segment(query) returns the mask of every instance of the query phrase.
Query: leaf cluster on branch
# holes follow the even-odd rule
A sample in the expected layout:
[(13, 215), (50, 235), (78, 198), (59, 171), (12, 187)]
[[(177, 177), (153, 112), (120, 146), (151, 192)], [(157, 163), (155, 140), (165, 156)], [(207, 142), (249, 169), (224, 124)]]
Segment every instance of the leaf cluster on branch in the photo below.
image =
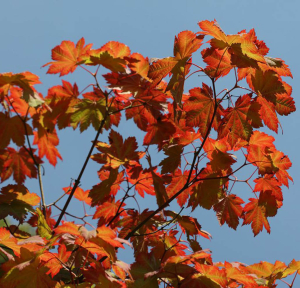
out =
[[(276, 287), (279, 280), (291, 288), (300, 269), (300, 261), (293, 260), (288, 264), (278, 261), (273, 264), (264, 261), (249, 266), (236, 262), (213, 263), (210, 251), (202, 249), (198, 239), (211, 237), (209, 233), (203, 230), (197, 219), (183, 214), (185, 208), (214, 210), (220, 224), (236, 229), (240, 223), (250, 225), (255, 237), (264, 229), (270, 234), (269, 217), (274, 217), (283, 202), (282, 186), (288, 187), (292, 178), (287, 171), (292, 165), (287, 155), (276, 149), (273, 137), (258, 129), (264, 126), (277, 133), (280, 126), (278, 115), (285, 116), (296, 110), (291, 87), (282, 78), (293, 75), (283, 60), (267, 56), (269, 49), (263, 41), (257, 39), (254, 29), (231, 35), (225, 34), (216, 21), (200, 21), (200, 32), (183, 31), (175, 37), (173, 56), (160, 59), (149, 59), (138, 53), (131, 53), (129, 46), (112, 40), (96, 50), (82, 38), (76, 43), (65, 41), (52, 49), (52, 62), (47, 63), (48, 73), (64, 76), (80, 68), (90, 74), (92, 82), (80, 91), (77, 85), (63, 80), (61, 84), (50, 88), (45, 98), (34, 86), (40, 84), (39, 77), (29, 72), (0, 74), (0, 153), (1, 183), (10, 180), (14, 183), (1, 188), (0, 197), (0, 218), (4, 220), (0, 233), (0, 288), (23, 287), (113, 287), (170, 287), (235, 288)], [(78, 176), (68, 187), (64, 187), (60, 197), (52, 203), (46, 203), (42, 177), (43, 162), (47, 159), (54, 167), (62, 157), (57, 149), (59, 139), (57, 131), (68, 127), (83, 132), (92, 126), (97, 132)], [(141, 146), (133, 135), (125, 139), (116, 128), (120, 122), (130, 120), (143, 132)], [(90, 159), (99, 164), (99, 182), (94, 185), (83, 181), (82, 177)], [(135, 258), (134, 264), (126, 263), (118, 258), (118, 250), (130, 245)], [(139, 204), (146, 193), (156, 199), (157, 210), (141, 210)], [(73, 197), (82, 202), (84, 207), (83, 216), (73, 215), (67, 211)], [(185, 80), (196, 75), (205, 77), (206, 82), (185, 92)], [(30, 192), (24, 183), (27, 178), (38, 178), (41, 196)], [(218, 79), (232, 76), (232, 87), (218, 87)], [(246, 179), (240, 179), (239, 173), (247, 165), (251, 175)], [(159, 162), (150, 151), (151, 144), (164, 158)], [(192, 57), (201, 48), (202, 63), (195, 63)], [(168, 208), (173, 200), (178, 203), (181, 211), (175, 212)], [(99, 83), (99, 68), (104, 71), (103, 79), (106, 83), (106, 90)], [(23, 223), (37, 228), (31, 233), (20, 228)], [(237, 182), (245, 186), (242, 196), (234, 186)], [(92, 216), (86, 213), (86, 206), (94, 207)], [(293, 274), (294, 278), (290, 284), (283, 279)], [(82, 182), (91, 189), (85, 191), (79, 186)], [(60, 213), (56, 220), (52, 213), (54, 209)], [(9, 217), (13, 217), (18, 225), (10, 224)], [(91, 219), (96, 219), (97, 227), (92, 227)], [(108, 140), (103, 135), (103, 130), (108, 130)]]

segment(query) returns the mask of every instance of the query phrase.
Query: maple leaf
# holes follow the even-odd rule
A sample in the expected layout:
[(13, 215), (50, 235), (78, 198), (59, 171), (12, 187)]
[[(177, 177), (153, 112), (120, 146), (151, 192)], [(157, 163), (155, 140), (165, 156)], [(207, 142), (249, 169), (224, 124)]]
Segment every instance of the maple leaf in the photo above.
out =
[(9, 99), (12, 107), (11, 111), (17, 112), (20, 116), (23, 116), (28, 115), (33, 116), (36, 112), (37, 109), (33, 107), (29, 106), (29, 105), (23, 98), (23, 91), (21, 88), (13, 86), (13, 87), (10, 88), (10, 92)]
[(228, 49), (228, 51), (231, 55), (231, 61), (233, 65), (237, 65), (239, 67), (257, 66), (257, 61), (265, 63), (265, 59), (258, 47), (257, 42), (255, 42), (256, 38), (253, 39), (253, 32), (247, 33), (241, 33), (234, 35), (226, 35), (221, 29), (216, 21), (203, 21), (198, 23), (203, 32), (200, 32), (201, 34), (208, 35), (215, 37), (209, 41), (214, 49), (226, 50), (224, 52)]
[[(179, 169), (177, 169), (174, 173), (172, 180), (170, 184), (166, 189), (167, 193), (169, 197), (170, 198), (179, 191), (183, 188), (187, 181), (190, 171), (184, 171), (184, 173)], [(185, 189), (177, 198), (177, 203), (181, 206), (183, 206), (187, 201), (192, 189), (190, 186), (189, 188)]]
[(131, 174), (128, 180), (131, 184), (133, 184), (135, 189), (139, 194), (142, 197), (144, 197), (144, 192), (150, 195), (155, 195), (155, 191), (154, 190), (152, 176), (151, 172), (144, 171), (140, 171), (137, 177), (133, 177), (133, 173)]
[[(203, 137), (206, 135), (208, 128), (213, 116), (215, 108), (215, 102), (213, 98), (213, 93), (211, 88), (204, 83), (203, 83), (201, 88), (194, 88), (189, 91), (190, 95), (189, 101), (186, 102), (184, 106), (184, 110), (187, 111), (187, 125), (198, 126), (200, 132)], [(217, 129), (221, 120), (222, 112), (222, 108), (219, 104), (217, 108), (216, 116), (213, 121), (213, 128)]]
[(235, 157), (235, 155), (224, 152), (221, 151), (216, 148), (211, 154), (211, 156), (212, 160), (209, 163), (212, 169), (212, 171), (219, 172), (225, 171), (228, 173), (232, 172), (231, 171), (231, 165), (237, 162), (236, 161), (233, 157)]
[(200, 35), (198, 36), (194, 33), (190, 31), (183, 31), (178, 34), (178, 36), (175, 36), (174, 47), (174, 55), (176, 59), (183, 59), (187, 57), (189, 57), (201, 47), (204, 36)]
[(267, 217), (272, 217), (276, 215), (277, 211), (277, 205), (276, 198), (271, 193), (271, 191), (268, 191), (260, 194), (259, 199), (249, 198), (250, 202), (245, 205), (244, 209), (244, 213), (243, 215), (244, 221), (242, 225), (250, 224), (251, 222), (251, 227), (255, 236), (261, 232), (264, 226), (267, 231), (270, 235), (270, 226)]
[(265, 177), (261, 177), (254, 180), (254, 181), (256, 184), (254, 188), (253, 192), (262, 192), (271, 191), (272, 195), (274, 195), (278, 201), (283, 201), (283, 197), (281, 188), (280, 187), (280, 182), (272, 175), (267, 174), (263, 176)]
[(254, 165), (258, 167), (258, 173), (262, 175), (275, 173), (279, 169), (274, 166), (274, 165), (271, 158), (269, 148), (265, 147), (266, 146), (261, 147), (257, 145), (251, 145), (253, 146), (249, 146), (247, 150), (248, 150), (247, 160)]
[(53, 166), (56, 166), (57, 160), (59, 157), (62, 161), (62, 158), (56, 147), (59, 143), (59, 139), (55, 130), (54, 129), (52, 133), (49, 133), (45, 130), (40, 129), (38, 132), (34, 131), (34, 139), (33, 144), (34, 144), (38, 145), (39, 151), (39, 156), (41, 159), (45, 156)]
[(96, 262), (91, 266), (86, 268), (82, 271), (82, 272), (86, 280), (90, 282), (86, 284), (81, 288), (87, 288), (90, 283), (96, 283), (94, 288), (100, 288), (101, 286), (109, 288), (125, 288), (124, 283), (120, 281), (118, 281), (112, 277), (111, 273), (106, 273), (105, 268), (100, 264)]
[[(74, 195), (74, 197), (80, 201), (82, 201), (86, 203), (87, 205), (91, 205), (91, 202), (92, 200), (88, 195), (90, 191), (91, 190), (88, 190), (84, 191), (81, 187), (77, 187), (73, 195)], [(72, 187), (66, 187), (62, 188), (66, 194), (70, 194), (72, 190)]]
[(98, 129), (101, 123), (104, 119), (106, 103), (105, 99), (100, 99), (100, 100), (96, 102), (88, 99), (83, 99), (74, 106), (75, 110), (76, 109), (73, 113), (70, 119), (71, 120), (71, 124), (75, 129), (80, 123), (80, 132), (83, 132), (85, 130), (92, 124), (95, 130), (99, 130)]
[[(0, 154), (0, 158), (4, 160), (3, 169), (1, 173), (1, 182), (6, 180), (13, 174), (14, 179), (17, 184), (21, 184), (25, 181), (26, 177), (33, 178), (37, 178), (37, 170), (33, 161), (31, 157), (26, 149), (22, 147), (17, 152), (15, 149), (8, 147), (2, 156)], [(36, 157), (38, 162), (42, 163), (43, 162)], [(34, 148), (33, 151), (34, 153)]]
[[(101, 65), (110, 70), (114, 72), (125, 72), (125, 68), (124, 67), (126, 63), (127, 62), (123, 59), (119, 58), (114, 58), (109, 52), (105, 51), (101, 51), (100, 53), (95, 55), (96, 56), (91, 55), (90, 58), (92, 66), (93, 65)], [(91, 63), (86, 63), (89, 64)]]
[(169, 58), (160, 59), (152, 63), (150, 66), (148, 74), (148, 77), (153, 80), (152, 86), (156, 85), (164, 78), (168, 75), (178, 62), (178, 60), (173, 57), (167, 57)]
[(155, 193), (156, 197), (157, 203), (159, 207), (165, 203), (168, 199), (168, 195), (165, 188), (163, 180), (160, 176), (159, 173), (156, 173), (153, 168), (151, 162), (151, 158), (148, 154), (146, 158), (149, 164), (151, 172), (153, 183)]
[(230, 194), (225, 197), (216, 204), (213, 207), (214, 211), (218, 212), (217, 213), (217, 217), (219, 221), (220, 225), (223, 225), (226, 221), (227, 225), (235, 230), (236, 230), (237, 227), (239, 223), (239, 219), (241, 216), (243, 211), (243, 207), (240, 205), (244, 203), (242, 199), (235, 195), (234, 194)]
[(285, 277), (294, 273), (297, 271), (299, 275), (300, 267), (300, 261), (296, 261), (293, 259), (288, 265), (286, 269), (284, 270), (282, 274), (282, 278), (286, 278)]
[(121, 203), (119, 199), (116, 203), (114, 198), (111, 202), (106, 202), (99, 206), (97, 208), (93, 216), (93, 220), (94, 219), (100, 218), (98, 222), (98, 226), (101, 226), (106, 224), (104, 223), (109, 223), (113, 217), (114, 217), (119, 213), (118, 217), (116, 217), (116, 221), (118, 220), (120, 216), (125, 216), (126, 214), (122, 207), (125, 206), (125, 203)]
[(26, 122), (26, 131), (25, 130), (24, 124), (22, 122), (19, 118), (18, 116), (10, 117), (4, 113), (0, 112), (0, 139), (1, 137), (0, 145), (0, 149), (6, 148), (9, 144), (11, 140), (18, 146), (20, 146), (24, 145), (26, 132), (27, 130), (27, 135), (32, 135), (32, 129)]
[(188, 206), (191, 206), (193, 210), (199, 205), (204, 208), (209, 210), (211, 207), (219, 202), (219, 200), (223, 198), (223, 187), (228, 181), (227, 176), (222, 176), (212, 171), (209, 166), (203, 170), (200, 175), (202, 180), (197, 183), (193, 187), (193, 191), (190, 197)]
[(204, 288), (219, 288), (220, 286), (218, 283), (212, 280), (208, 277), (202, 275), (202, 273), (195, 273), (197, 274), (192, 274), (185, 278), (181, 283), (180, 287), (185, 288), (203, 287)]
[(255, 122), (255, 117), (260, 117), (255, 113), (253, 114), (249, 112), (253, 109), (251, 98), (247, 93), (245, 96), (239, 97), (235, 103), (235, 108), (228, 108), (224, 111), (225, 115), (220, 125), (218, 131), (220, 139), (228, 135), (228, 143), (233, 147), (239, 137), (246, 140), (249, 140), (252, 133), (252, 127), (250, 123)]
[(237, 268), (238, 267), (234, 267), (233, 264), (229, 263), (225, 261), (224, 266), (225, 266), (226, 274), (228, 279), (234, 280), (241, 284), (246, 285), (244, 286), (249, 285), (249, 287), (255, 287), (257, 284), (253, 278)]
[(71, 222), (63, 222), (63, 224), (54, 229), (56, 235), (57, 234), (63, 234), (68, 233), (75, 236), (81, 236), (79, 229), (81, 226), (75, 224)]
[(92, 188), (89, 193), (89, 196), (92, 200), (92, 206), (103, 204), (109, 195), (115, 195), (120, 188), (120, 185), (123, 181), (124, 171), (123, 171), (119, 173), (117, 169), (112, 169), (105, 175), (101, 175), (102, 181), (102, 182), (92, 187)]
[(204, 144), (203, 148), (207, 154), (207, 158), (211, 160), (213, 160), (212, 154), (213, 154), (215, 150), (220, 151), (225, 153), (226, 152), (230, 149), (230, 146), (227, 141), (227, 137), (225, 137), (221, 139), (215, 140), (209, 137), (208, 137)]
[(173, 173), (181, 164), (181, 155), (183, 151), (183, 147), (180, 145), (176, 145), (172, 146), (172, 145), (168, 147), (163, 150), (168, 157), (162, 160), (159, 164), (161, 167), (162, 165), (161, 173), (164, 174), (169, 173)]
[(130, 271), (130, 265), (122, 261), (118, 260), (112, 266), (113, 269), (116, 275), (122, 279), (124, 282), (126, 278), (126, 275), (127, 273), (132, 280), (132, 277)]
[(160, 118), (147, 127), (147, 133), (144, 138), (143, 145), (151, 145), (155, 144), (162, 145), (161, 143), (165, 140), (169, 140), (171, 137), (176, 131), (174, 124), (167, 119), (160, 119)]
[[(168, 258), (176, 255), (185, 256), (186, 254), (185, 250), (188, 248), (186, 245), (179, 243), (175, 236), (178, 232), (179, 231), (174, 230), (170, 230), (167, 235), (165, 235), (164, 243), (161, 243), (161, 239), (159, 243), (164, 244), (167, 249), (167, 251), (165, 255), (164, 256), (165, 259), (169, 259)], [(160, 248), (158, 244), (158, 246), (154, 248), (159, 249), (157, 250), (161, 251), (163, 244)]]
[(221, 40), (225, 42), (227, 42), (227, 38), (226, 35), (220, 27), (217, 21), (216, 20), (212, 21), (205, 20), (198, 23), (199, 27), (204, 31), (199, 32), (204, 35), (209, 35), (219, 40)]
[[(97, 245), (102, 248), (105, 252), (105, 253), (109, 255), (110, 259), (115, 262), (117, 260), (116, 255), (116, 249), (114, 248), (124, 248), (123, 244), (120, 242), (124, 242), (122, 240), (117, 238), (115, 232), (110, 228), (105, 226), (101, 226), (96, 229), (96, 233), (95, 237), (91, 237), (89, 240), (90, 243), (93, 243)], [(80, 240), (77, 240), (78, 244), (79, 244)], [(88, 247), (88, 242), (87, 245)]]
[(49, 269), (46, 274), (50, 274), (53, 277), (58, 274), (62, 267), (63, 268), (64, 268), (63, 264), (67, 261), (72, 253), (72, 251), (67, 251), (67, 249), (65, 245), (60, 245), (58, 249), (58, 253), (55, 253), (47, 251), (40, 256), (40, 260), (44, 262), (45, 262), (45, 267), (48, 267)]
[(279, 182), (288, 187), (289, 186), (288, 181), (293, 181), (293, 179), (288, 173), (286, 170), (288, 170), (292, 165), (291, 161), (290, 161), (289, 157), (282, 152), (275, 149), (276, 148), (271, 148), (270, 151), (270, 156), (272, 160), (272, 162), (275, 167), (276, 176)]
[[(268, 262), (262, 261), (259, 263), (254, 264), (246, 267), (246, 271), (251, 274), (254, 274), (261, 278), (270, 280), (269, 283), (273, 283), (275, 279), (272, 279), (274, 276), (276, 279), (277, 273), (283, 275), (282, 274), (282, 272), (286, 269), (286, 265), (282, 262), (278, 261), (276, 261), (274, 265)], [(278, 274), (279, 278), (280, 280), (280, 275), (279, 276)]]
[(122, 43), (114, 41), (110, 41), (104, 45), (99, 49), (95, 50), (92, 50), (87, 54), (80, 58), (86, 65), (101, 65), (110, 70), (114, 72), (125, 72), (126, 61), (125, 61), (124, 57), (126, 58), (130, 55), (130, 51), (129, 47)]
[(275, 108), (277, 113), (280, 115), (288, 115), (296, 110), (295, 105), (295, 103), (292, 97), (287, 94), (278, 94), (280, 95), (276, 95), (276, 104)]
[(248, 83), (250, 87), (251, 88), (259, 95), (274, 103), (276, 98), (276, 94), (283, 94), (286, 92), (285, 88), (283, 84), (280, 80), (278, 76), (275, 72), (269, 70), (265, 72), (263, 72), (260, 70), (256, 70), (255, 75), (251, 75), (251, 81), (252, 82)]
[(205, 73), (211, 77), (216, 78), (223, 77), (227, 75), (233, 68), (228, 50), (222, 51), (224, 50), (219, 50), (212, 47), (205, 49), (201, 51), (201, 53), (203, 60), (207, 65), (204, 70)]
[(145, 276), (147, 273), (156, 271), (160, 268), (160, 264), (158, 259), (152, 254), (154, 253), (142, 253), (144, 252), (137, 254), (136, 260), (131, 266), (131, 274), (133, 278), (135, 281), (135, 287), (150, 287), (157, 288), (159, 287), (156, 278), (152, 277), (147, 277), (145, 280)]
[(53, 119), (57, 122), (59, 130), (60, 129), (70, 126), (70, 118), (75, 110), (74, 106), (79, 103), (78, 97), (79, 93), (78, 88), (76, 83), (73, 85), (69, 82), (62, 80), (62, 85), (53, 86), (48, 90), (48, 94), (46, 100), (49, 105), (53, 111), (51, 115), (47, 114), (48, 118)]
[(52, 231), (47, 222), (42, 212), (38, 207), (36, 210), (36, 212), (38, 216), (37, 231), (40, 236), (46, 238), (48, 240), (52, 238)]
[(123, 143), (123, 137), (117, 132), (112, 129), (109, 135), (109, 140), (110, 144), (106, 144), (106, 143), (98, 141), (96, 148), (103, 153), (98, 154), (94, 154), (91, 158), (95, 161), (101, 164), (105, 162), (105, 167), (110, 167), (115, 169), (123, 165), (126, 167), (129, 165), (134, 165), (146, 154), (143, 152), (139, 152), (135, 151), (138, 147), (135, 137), (128, 137)]
[(259, 65), (262, 71), (269, 70), (271, 70), (275, 72), (280, 76), (287, 76), (292, 77), (292, 74), (289, 68), (282, 59), (278, 58), (274, 58), (266, 56), (265, 55), (266, 64), (264, 64), (260, 63)]
[(268, 128), (269, 128), (277, 133), (278, 131), (278, 123), (279, 123), (275, 110), (275, 106), (272, 102), (267, 100), (266, 98), (262, 97), (260, 95), (257, 97), (257, 101), (261, 106), (259, 113), (261, 118), (264, 122)]
[[(42, 83), (38, 81), (38, 77), (35, 75), (29, 72), (24, 72), (22, 73), (15, 74), (11, 73), (4, 73), (0, 74), (0, 95), (2, 99), (6, 96), (7, 96), (8, 92), (11, 87), (12, 86), (16, 86), (20, 87), (23, 91), (23, 94), (24, 100), (28, 100), (25, 102), (28, 102), (29, 97), (34, 95), (34, 91), (31, 85)], [(36, 76), (32, 78), (32, 75)]]
[(77, 67), (81, 62), (79, 61), (80, 57), (88, 52), (92, 46), (92, 44), (85, 45), (85, 41), (83, 37), (77, 42), (76, 47), (73, 42), (69, 41), (62, 41), (61, 44), (52, 49), (52, 58), (53, 62), (49, 62), (42, 66), (43, 67), (50, 65), (49, 69), (48, 69), (47, 73), (51, 74), (55, 74), (60, 73), (60, 77), (68, 74), (74, 72)]
[(277, 173), (276, 174), (278, 181), (288, 187), (288, 182), (289, 180), (293, 181), (287, 171), (292, 165), (288, 157), (280, 151), (276, 150), (274, 144), (273, 145), (274, 138), (266, 134), (261, 132), (256, 131), (251, 137), (249, 143), (251, 144), (247, 149), (248, 153), (247, 157), (248, 161), (259, 168), (259, 173), (260, 175)]
[(14, 252), (17, 257), (18, 255), (19, 257), (20, 253), (21, 246), (17, 244), (17, 239), (12, 236), (8, 229), (1, 227), (0, 230), (0, 242), (2, 247), (4, 246), (9, 248), (10, 249)]
[(252, 146), (254, 145), (263, 148), (267, 147), (271, 148), (275, 148), (275, 147), (273, 143), (275, 141), (274, 137), (271, 136), (263, 132), (258, 131), (254, 131), (249, 141), (249, 145)]
[(171, 222), (178, 222), (183, 232), (186, 233), (188, 238), (190, 237), (188, 236), (200, 235), (207, 239), (211, 239), (211, 235), (208, 232), (201, 230), (201, 226), (198, 222), (196, 218), (194, 218), (187, 216), (184, 215), (182, 216), (172, 211), (165, 211), (165, 215), (173, 218), (173, 221)]
[[(56, 222), (52, 217), (51, 219), (51, 213), (52, 211), (51, 206), (46, 208), (46, 222), (50, 229), (54, 229), (53, 228)], [(29, 224), (33, 227), (37, 227), (39, 222), (39, 214), (37, 213), (33, 215), (32, 216), (27, 222)], [(43, 218), (40, 218), (40, 221), (43, 222)], [(45, 224), (45, 228), (47, 227)]]
[(100, 48), (99, 51), (108, 51), (113, 57), (118, 58), (124, 58), (130, 56), (130, 48), (126, 45), (122, 43), (115, 41), (109, 41)]
[[(31, 252), (31, 259), (20, 263), (16, 265), (6, 273), (4, 277), (1, 280), (1, 284), (9, 288), (18, 287), (22, 288), (43, 287), (47, 287), (51, 288), (56, 286), (57, 282), (51, 279), (47, 274), (49, 268), (40, 265), (40, 260), (34, 256)], [(27, 250), (27, 255), (30, 252)], [(25, 250), (25, 248), (20, 248)]]
[(141, 54), (137, 53), (133, 53), (130, 57), (131, 58), (126, 58), (127, 61), (129, 61), (128, 67), (133, 71), (135, 72), (144, 78), (148, 79), (147, 74), (148, 76), (149, 66), (150, 68), (148, 57), (144, 58)]
[(111, 72), (113, 73), (108, 73), (102, 76), (106, 79), (106, 80), (109, 85), (109, 88), (114, 89), (115, 89), (115, 93), (121, 101), (128, 102), (128, 98), (131, 98), (132, 95), (136, 97), (137, 96), (142, 94), (149, 89), (150, 82), (146, 80), (140, 75), (134, 72), (130, 73), (121, 73)]
[(217, 283), (222, 287), (226, 287), (227, 283), (226, 271), (222, 269), (223, 270), (221, 270), (214, 266), (210, 265), (200, 264), (196, 264), (195, 268), (205, 276), (211, 280)]
[(24, 221), (27, 215), (28, 211), (34, 212), (33, 206), (38, 205), (40, 201), (40, 197), (34, 193), (30, 193), (25, 186), (21, 185), (9, 185), (2, 188), (0, 196), (0, 218), (3, 219), (9, 215), (13, 216), (17, 220), (21, 223)]
[(182, 108), (182, 100), (186, 75), (189, 73), (191, 64), (188, 57), (186, 57), (182, 59), (178, 61), (178, 62), (171, 71), (172, 75), (172, 76), (167, 86), (165, 92), (170, 91), (173, 98), (175, 104)]

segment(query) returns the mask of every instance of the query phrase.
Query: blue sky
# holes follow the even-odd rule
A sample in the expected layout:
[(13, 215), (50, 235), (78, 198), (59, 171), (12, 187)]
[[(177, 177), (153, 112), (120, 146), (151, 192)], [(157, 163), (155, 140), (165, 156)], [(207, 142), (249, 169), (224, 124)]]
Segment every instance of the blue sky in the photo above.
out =
[[(166, 57), (172, 55), (174, 36), (184, 30), (199, 31), (197, 21), (216, 19), (226, 34), (233, 34), (241, 30), (255, 28), (258, 38), (265, 41), (270, 50), (269, 56), (282, 58), (290, 67), (295, 79), (285, 79), (293, 88), (293, 96), (298, 107), (298, 96), (300, 88), (299, 75), (299, 14), (300, 4), (295, 0), (281, 1), (259, 0), (246, 1), (196, 0), (180, 1), (176, 0), (150, 1), (125, 0), (103, 1), (53, 0), (49, 1), (31, 0), (13, 0), (1, 2), (2, 15), (0, 19), (1, 31), (0, 61), (1, 65), (1, 72), (15, 72), (30, 71), (40, 76), (43, 84), (35, 87), (45, 95), (49, 87), (62, 83), (58, 76), (46, 74), (47, 69), (40, 66), (50, 61), (51, 49), (65, 40), (78, 41), (82, 36), (97, 49), (110, 40), (122, 42), (129, 46), (132, 52), (137, 52), (149, 57)], [(300, 195), (299, 168), (300, 159), (298, 151), (300, 138), (299, 134), (300, 116), (298, 111), (287, 117), (280, 118), (284, 133), (275, 135), (269, 131), (276, 139), (276, 148), (288, 154), (293, 163), (290, 173), (295, 180), (288, 190), (284, 190), (284, 204), (275, 217), (270, 219), (271, 235), (264, 232), (254, 238), (249, 225), (240, 227), (235, 231), (224, 226), (220, 227), (213, 212), (197, 208), (191, 215), (197, 218), (203, 229), (209, 231), (213, 237), (212, 241), (201, 240), (202, 247), (212, 249), (214, 261), (238, 261), (249, 264), (263, 260), (273, 262), (277, 260), (288, 262), (294, 258), (300, 260), (299, 239), (300, 235), (299, 212)], [(77, 177), (95, 132), (90, 129), (80, 135), (70, 130), (59, 131), (60, 141), (59, 149), (64, 160), (59, 162), (55, 169), (46, 163), (44, 181), (47, 202), (55, 200), (62, 192), (61, 188), (69, 185), (70, 179)], [(97, 176), (95, 172), (98, 167), (95, 163), (90, 163), (82, 179), (82, 187), (87, 190), (97, 183)], [(76, 81), (80, 90), (91, 82), (89, 75), (78, 69), (75, 73), (64, 78), (72, 83)], [(130, 122), (120, 128), (126, 137), (133, 131)], [(38, 193), (38, 181), (29, 181), (28, 186), (32, 192)], [(200, 86), (202, 79), (195, 77), (190, 80), (191, 87)], [(249, 193), (244, 186), (237, 186), (234, 191), (238, 194)], [(74, 201), (72, 210), (78, 212), (83, 207)], [(124, 261), (131, 259), (127, 251), (122, 254)], [(153, 209), (156, 204), (147, 204)], [(219, 83), (227, 85), (227, 81)], [(225, 88), (220, 86), (219, 91)]]

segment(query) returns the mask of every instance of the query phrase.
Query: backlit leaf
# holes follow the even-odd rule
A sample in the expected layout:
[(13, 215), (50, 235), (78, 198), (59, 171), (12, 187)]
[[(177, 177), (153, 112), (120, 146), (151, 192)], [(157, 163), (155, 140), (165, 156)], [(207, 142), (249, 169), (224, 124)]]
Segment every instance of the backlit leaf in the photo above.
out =
[(85, 41), (83, 37), (77, 42), (76, 47), (73, 42), (69, 41), (64, 41), (59, 45), (52, 49), (52, 58), (53, 62), (49, 62), (42, 67), (50, 65), (49, 69), (48, 69), (47, 73), (51, 74), (55, 74), (60, 73), (60, 77), (70, 73), (74, 72), (78, 64), (80, 64), (79, 59), (80, 57), (88, 52), (92, 46), (92, 44), (85, 45)]

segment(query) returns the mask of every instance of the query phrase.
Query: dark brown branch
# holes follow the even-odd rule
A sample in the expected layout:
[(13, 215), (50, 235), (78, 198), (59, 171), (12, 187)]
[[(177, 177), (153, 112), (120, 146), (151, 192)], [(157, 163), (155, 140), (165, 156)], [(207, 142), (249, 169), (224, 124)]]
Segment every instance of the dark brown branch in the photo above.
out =
[(76, 189), (80, 183), (81, 178), (85, 170), (89, 160), (92, 154), (93, 150), (97, 143), (98, 139), (99, 136), (105, 123), (106, 118), (107, 116), (107, 112), (104, 118), (101, 122), (94, 140), (87, 156), (84, 163), (82, 168), (75, 182), (71, 192), (62, 210), (56, 223), (54, 227), (55, 228), (59, 225), (62, 218), (65, 213), (68, 206), (76, 190)]

